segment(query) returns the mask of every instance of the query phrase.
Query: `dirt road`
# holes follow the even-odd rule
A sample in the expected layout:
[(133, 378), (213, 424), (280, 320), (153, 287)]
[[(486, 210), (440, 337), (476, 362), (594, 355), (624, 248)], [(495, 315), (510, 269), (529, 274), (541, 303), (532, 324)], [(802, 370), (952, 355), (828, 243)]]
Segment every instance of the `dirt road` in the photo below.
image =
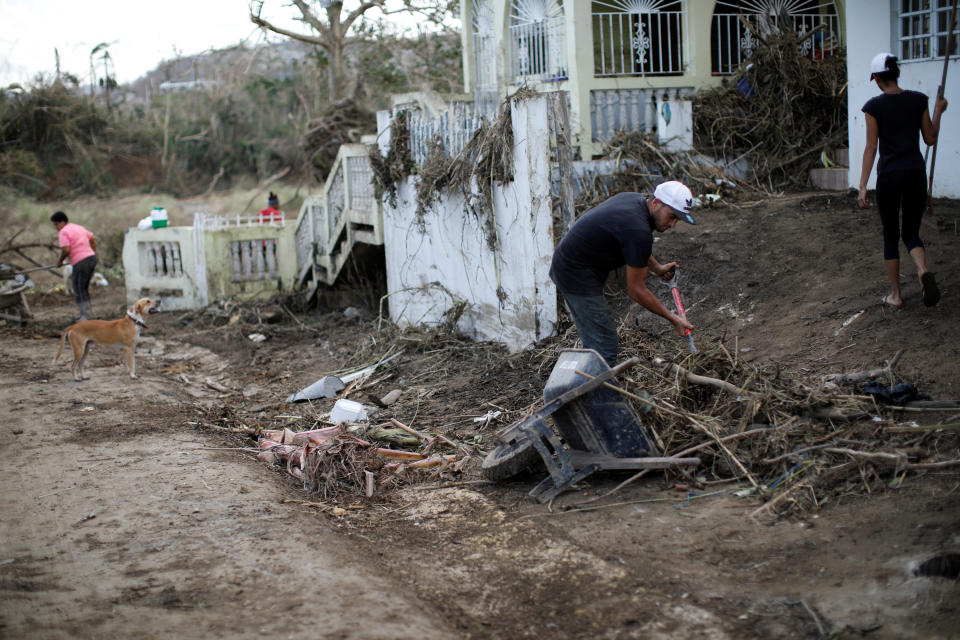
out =
[(0, 588), (2, 595), (0, 635), (7, 637), (77, 638), (82, 637), (356, 637), (357, 629), (368, 629), (377, 637), (416, 638), (455, 638), (449, 626), (399, 581), (359, 562), (357, 545), (337, 531), (337, 523), (295, 504), (279, 504), (280, 497), (306, 498), (245, 455), (219, 448), (216, 437), (190, 430), (191, 404), (165, 378), (149, 370), (138, 380), (129, 380), (121, 364), (92, 368), (90, 380), (76, 384), (64, 368), (51, 368), (52, 340), (4, 340), (0, 373), (7, 408), (0, 462), (2, 529), (0, 533)]
[[(254, 328), (242, 318), (205, 326), (181, 313), (153, 318), (138, 351), (139, 380), (126, 378), (119, 349), (95, 349), (86, 382), (73, 382), (67, 363), (51, 364), (59, 332), (74, 311), (68, 298), (50, 296), (35, 303), (36, 319), (26, 329), (0, 328), (0, 402), (4, 408), (0, 456), (0, 638), (184, 637), (399, 638), (592, 638), (955, 637), (960, 624), (960, 581), (914, 575), (911, 569), (926, 558), (960, 550), (960, 476), (953, 470), (911, 475), (894, 490), (840, 498), (820, 511), (761, 525), (745, 517), (758, 503), (718, 489), (692, 496), (655, 477), (628, 486), (597, 510), (563, 511), (563, 506), (613, 488), (623, 476), (598, 476), (549, 508), (526, 501), (535, 478), (495, 486), (479, 482), (475, 474), (406, 484), (388, 498), (358, 502), (343, 514), (302, 503), (314, 501), (291, 477), (254, 460), (242, 435), (210, 428), (210, 412), (229, 411), (247, 425), (264, 419), (306, 422), (319, 408), (282, 403), (287, 394), (342, 366), (361, 331), (338, 314), (255, 328), (269, 337), (261, 346), (244, 339)], [(869, 255), (848, 255), (817, 237), (789, 252), (772, 238), (791, 237), (792, 225), (854, 235), (859, 217), (840, 224), (827, 212), (791, 204), (792, 210), (718, 211), (694, 231), (667, 240), (686, 269), (688, 306), (701, 335), (737, 329), (745, 353), (814, 369), (879, 363), (895, 349), (909, 349), (904, 370), (940, 398), (955, 391), (957, 366), (935, 350), (952, 325), (946, 315), (958, 307), (946, 272), (944, 309), (924, 316), (918, 306), (893, 315), (874, 307), (841, 332), (842, 321), (882, 294), (880, 265)], [(455, 358), (471, 346), (437, 351), (436, 370), (407, 372), (389, 382), (415, 398), (420, 421), (472, 390), (489, 399), (534, 390), (543, 380), (521, 384), (472, 379)], [(114, 291), (96, 294), (95, 308), (104, 315), (116, 314), (124, 300)], [(820, 270), (804, 278), (797, 262), (822, 253), (835, 278)], [(736, 230), (760, 218), (754, 237), (737, 237)], [(863, 274), (874, 274), (875, 296)], [(955, 355), (957, 341), (940, 345)], [(209, 378), (228, 392), (204, 384)]]

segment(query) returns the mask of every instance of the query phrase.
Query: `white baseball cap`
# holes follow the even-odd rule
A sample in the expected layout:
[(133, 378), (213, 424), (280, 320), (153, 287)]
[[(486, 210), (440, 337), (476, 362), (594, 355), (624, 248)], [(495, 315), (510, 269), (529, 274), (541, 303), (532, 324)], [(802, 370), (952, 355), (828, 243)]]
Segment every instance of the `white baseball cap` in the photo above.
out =
[(878, 54), (872, 59), (870, 68), (871, 76), (875, 73), (882, 73), (888, 71), (886, 62), (888, 58), (895, 57), (894, 54), (887, 52), (883, 52)]
[(678, 181), (668, 181), (656, 186), (653, 196), (673, 209), (679, 219), (681, 219), (690, 224), (697, 224), (689, 212), (693, 202), (693, 196), (691, 191), (685, 185)]

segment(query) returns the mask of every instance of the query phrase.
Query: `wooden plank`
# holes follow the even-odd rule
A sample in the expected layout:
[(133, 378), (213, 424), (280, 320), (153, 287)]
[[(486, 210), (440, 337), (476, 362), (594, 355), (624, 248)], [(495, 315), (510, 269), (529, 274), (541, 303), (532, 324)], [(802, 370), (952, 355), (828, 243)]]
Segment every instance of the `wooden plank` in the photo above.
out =
[[(574, 202), (572, 156), (572, 151), (570, 143), (570, 126), (566, 100), (566, 93), (558, 91), (553, 93), (551, 97), (551, 108), (559, 175), (559, 195), (558, 202), (564, 235), (574, 221)], [(555, 239), (559, 243), (559, 238)]]

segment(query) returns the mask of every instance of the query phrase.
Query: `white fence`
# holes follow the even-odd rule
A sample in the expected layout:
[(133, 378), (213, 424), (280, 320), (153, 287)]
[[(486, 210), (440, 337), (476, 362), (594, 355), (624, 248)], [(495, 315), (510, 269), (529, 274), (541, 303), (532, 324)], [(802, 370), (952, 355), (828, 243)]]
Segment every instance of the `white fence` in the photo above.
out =
[(164, 308), (169, 310), (194, 309), (207, 305), (210, 300), (267, 298), (292, 287), (296, 270), (292, 230), (282, 219), (273, 222), (261, 221), (258, 216), (216, 215), (195, 212), (194, 225), (149, 229), (130, 228), (125, 235), (122, 256), (127, 299), (131, 302), (143, 296), (162, 297)]
[(432, 140), (438, 140), (449, 157), (454, 157), (459, 154), (484, 122), (482, 115), (476, 112), (470, 103), (451, 103), (448, 110), (438, 117), (434, 119), (422, 110), (409, 111), (408, 128), (409, 126), (411, 155), (417, 166), (422, 166), (427, 158)]
[(171, 278), (178, 279), (184, 276), (180, 243), (176, 241), (145, 241), (137, 243), (138, 262), (141, 274), (151, 278)]
[(276, 278), (279, 272), (279, 266), (277, 254), (278, 248), (277, 238), (261, 238), (259, 239), (232, 241), (229, 245), (231, 260), (231, 271), (233, 279), (237, 281), (264, 280)]
[(240, 215), (220, 215), (209, 213), (199, 213), (195, 215), (194, 228), (205, 231), (218, 231), (230, 228), (268, 226), (282, 229), (286, 225), (285, 214), (281, 211), (279, 215), (275, 214), (270, 220), (262, 219), (259, 214), (246, 216)]
[(662, 89), (626, 89), (594, 90), (590, 92), (590, 107), (591, 137), (593, 142), (602, 142), (608, 140), (620, 130), (652, 132), (657, 129), (657, 110), (662, 103), (692, 97), (696, 91), (690, 87)]
[(375, 200), (372, 180), (373, 176), (366, 144), (348, 144), (341, 146), (321, 193), (306, 198), (302, 206), (295, 224), (295, 244), (297, 267), (297, 282), (303, 284), (311, 275), (315, 284), (334, 284), (355, 243), (383, 245), (383, 236), (380, 204)]

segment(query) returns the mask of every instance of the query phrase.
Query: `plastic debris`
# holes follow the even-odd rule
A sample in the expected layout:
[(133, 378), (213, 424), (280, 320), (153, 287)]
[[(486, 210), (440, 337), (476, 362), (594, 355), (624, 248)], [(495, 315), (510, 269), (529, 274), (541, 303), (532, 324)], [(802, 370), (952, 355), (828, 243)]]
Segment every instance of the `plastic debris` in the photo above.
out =
[(367, 417), (366, 409), (363, 404), (344, 398), (340, 398), (334, 405), (330, 413), (330, 421), (336, 424), (340, 424), (346, 422), (352, 423), (365, 421)]
[(307, 387), (289, 396), (286, 401), (289, 403), (301, 402), (321, 398), (333, 398), (346, 387), (344, 383), (339, 377), (327, 375)]

